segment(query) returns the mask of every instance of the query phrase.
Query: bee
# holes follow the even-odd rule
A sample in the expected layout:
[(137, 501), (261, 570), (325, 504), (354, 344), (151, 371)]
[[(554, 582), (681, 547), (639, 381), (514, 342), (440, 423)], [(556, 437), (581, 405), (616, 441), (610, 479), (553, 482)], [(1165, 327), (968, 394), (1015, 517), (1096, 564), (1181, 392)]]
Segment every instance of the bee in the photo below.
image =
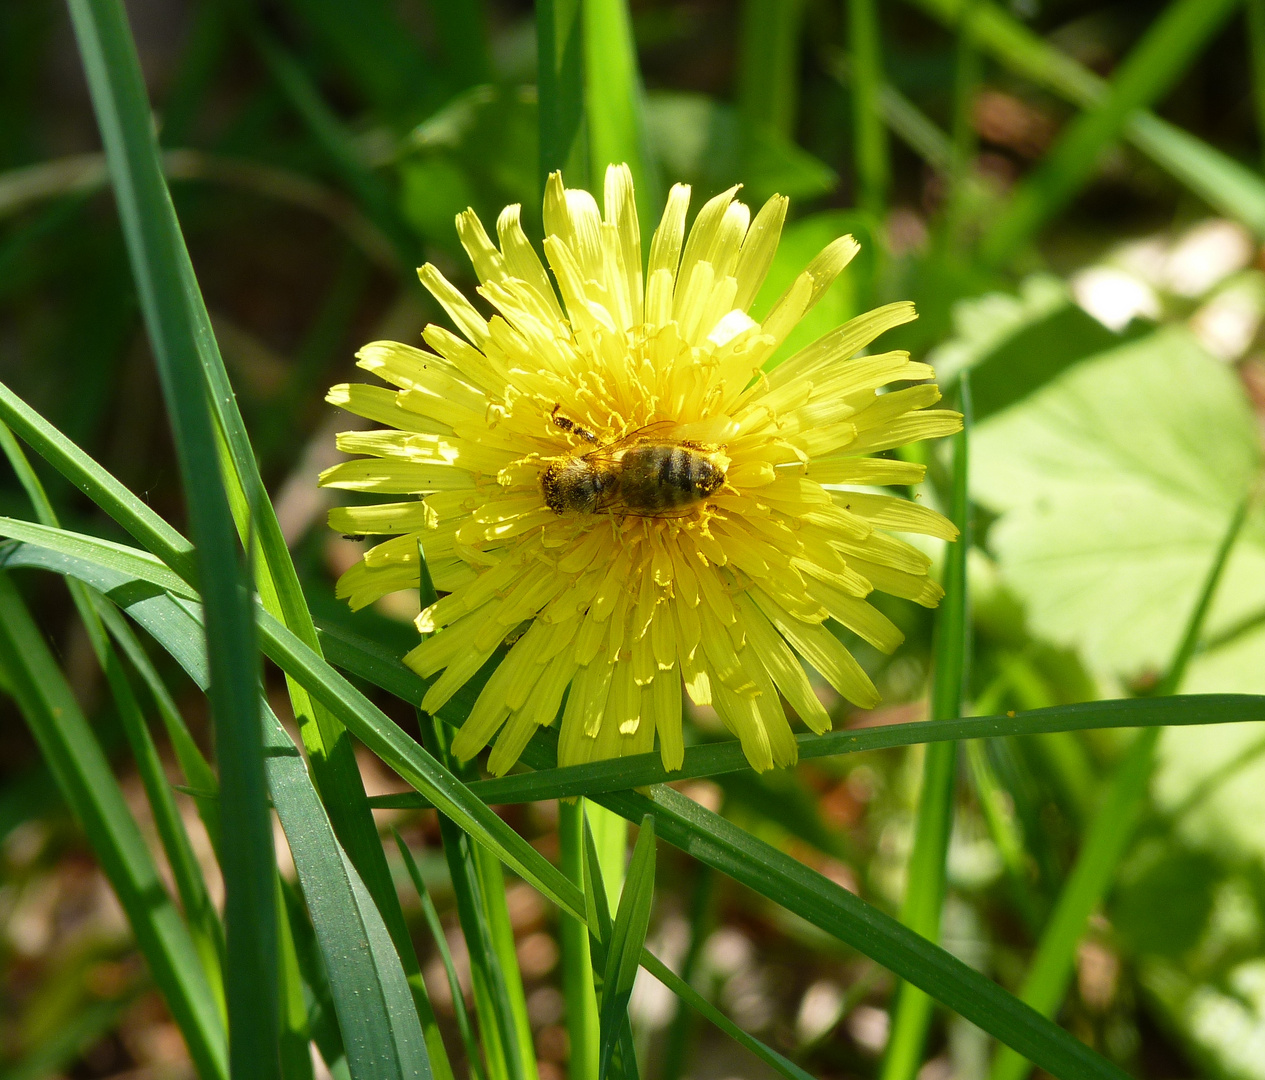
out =
[[(552, 462), (540, 476), (541, 489), (546, 505), (556, 513), (575, 512), (592, 514), (608, 511), (637, 516), (673, 516), (717, 493), (726, 483), (726, 470), (713, 450), (691, 440), (674, 439), (669, 435), (672, 421), (659, 421), (636, 430), (617, 440), (579, 455)], [(597, 436), (560, 413), (557, 405), (550, 416), (555, 426), (587, 443), (597, 444)]]

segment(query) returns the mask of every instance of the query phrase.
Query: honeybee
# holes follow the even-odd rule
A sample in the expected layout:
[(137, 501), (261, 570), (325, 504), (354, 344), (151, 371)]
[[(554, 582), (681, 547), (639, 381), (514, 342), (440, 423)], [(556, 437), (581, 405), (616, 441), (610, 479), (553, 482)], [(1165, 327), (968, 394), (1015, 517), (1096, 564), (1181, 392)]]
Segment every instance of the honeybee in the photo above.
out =
[[(592, 514), (609, 511), (640, 516), (670, 516), (686, 510), (719, 491), (726, 482), (726, 471), (715, 450), (690, 440), (671, 438), (672, 421), (659, 421), (636, 430), (608, 444), (598, 445), (587, 453), (552, 462), (540, 476), (541, 489), (546, 505), (556, 513), (575, 512)], [(550, 417), (557, 427), (587, 443), (598, 444), (597, 436), (560, 413), (556, 405)]]

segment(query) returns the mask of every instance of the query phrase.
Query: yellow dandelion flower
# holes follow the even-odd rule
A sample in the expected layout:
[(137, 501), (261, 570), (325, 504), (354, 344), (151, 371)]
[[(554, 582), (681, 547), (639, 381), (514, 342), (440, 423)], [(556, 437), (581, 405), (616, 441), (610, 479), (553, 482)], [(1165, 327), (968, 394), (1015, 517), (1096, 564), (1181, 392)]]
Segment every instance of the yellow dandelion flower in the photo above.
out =
[(933, 607), (942, 595), (922, 551), (890, 534), (894, 530), (954, 539), (957, 530), (943, 516), (907, 500), (854, 488), (919, 482), (924, 466), (869, 455), (959, 429), (958, 413), (928, 408), (941, 398), (930, 368), (897, 351), (858, 356), (881, 332), (914, 319), (913, 304), (897, 302), (858, 316), (770, 370), (768, 360), (859, 249), (850, 235), (832, 242), (808, 265), (760, 323), (747, 313), (771, 267), (788, 202), (776, 195), (753, 217), (731, 189), (705, 203), (686, 235), (689, 187), (674, 186), (644, 267), (630, 173), (621, 165), (606, 172), (603, 215), (592, 195), (550, 176), (544, 200), (545, 255), (558, 292), (521, 227), (518, 205), (501, 212), (496, 246), (472, 210), (457, 216), (457, 229), (494, 315), (487, 319), (433, 265), (421, 267), (420, 277), (461, 333), (429, 324), (422, 335), (431, 351), (393, 342), (373, 342), (358, 353), (359, 364), (392, 386), (336, 385), (327, 400), (387, 428), (339, 435), (340, 450), (365, 456), (334, 466), (321, 476), (327, 486), (410, 497), (407, 501), (334, 509), (329, 524), (342, 533), (392, 535), (340, 578), (337, 592), (357, 609), (392, 591), (419, 586), (419, 542), (441, 598), (420, 613), (423, 642), (403, 659), (431, 682), (422, 707), (434, 712), (510, 641), (452, 746), (465, 759), (495, 739), (489, 769), (503, 774), (533, 735), (563, 708), (558, 761), (563, 765), (653, 750), (656, 732), (665, 768), (682, 762), (682, 685), (695, 704), (714, 706), (757, 770), (794, 763), (798, 752), (781, 699), (816, 733), (831, 727), (800, 660), (804, 660), (851, 703), (872, 708), (880, 699), (869, 677), (829, 627), (832, 619), (884, 652), (897, 647), (902, 633), (865, 598), (875, 589)]

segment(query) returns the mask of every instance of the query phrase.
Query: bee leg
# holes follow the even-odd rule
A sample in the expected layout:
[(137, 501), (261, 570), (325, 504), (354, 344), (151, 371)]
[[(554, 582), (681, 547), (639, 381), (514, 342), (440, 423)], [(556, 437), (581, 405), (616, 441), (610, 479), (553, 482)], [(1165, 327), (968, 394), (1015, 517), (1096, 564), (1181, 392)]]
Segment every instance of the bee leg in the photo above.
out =
[(550, 415), (553, 424), (567, 434), (573, 434), (584, 441), (594, 444), (598, 442), (597, 436), (592, 432), (576, 423), (569, 418), (559, 413), (562, 407), (560, 403), (554, 405)]

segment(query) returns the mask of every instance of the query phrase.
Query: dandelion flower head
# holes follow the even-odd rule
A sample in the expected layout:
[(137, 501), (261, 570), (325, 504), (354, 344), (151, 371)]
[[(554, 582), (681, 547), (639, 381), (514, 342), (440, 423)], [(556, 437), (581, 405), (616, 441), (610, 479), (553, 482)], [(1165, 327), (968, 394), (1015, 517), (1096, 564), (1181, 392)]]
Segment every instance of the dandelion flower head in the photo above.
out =
[(457, 216), (457, 229), (493, 316), (485, 316), (431, 264), (419, 276), (461, 333), (430, 324), (422, 334), (428, 350), (384, 340), (359, 351), (359, 365), (390, 385), (336, 385), (328, 400), (385, 428), (342, 433), (339, 449), (364, 456), (336, 465), (321, 476), (324, 485), (404, 497), (404, 501), (335, 508), (329, 522), (339, 532), (390, 536), (341, 577), (337, 591), (356, 608), (419, 583), (420, 545), (440, 598), (417, 617), (424, 640), (403, 659), (430, 683), (422, 707), (433, 713), (502, 651), (452, 747), (467, 759), (495, 739), (488, 767), (499, 775), (515, 762), (533, 733), (562, 713), (558, 755), (563, 765), (654, 750), (655, 734), (665, 768), (682, 764), (682, 687), (695, 704), (713, 706), (757, 770), (794, 763), (798, 752), (782, 700), (816, 733), (832, 723), (800, 661), (807, 661), (843, 698), (868, 709), (880, 700), (872, 681), (830, 627), (832, 619), (882, 651), (894, 650), (903, 636), (866, 598), (874, 589), (933, 607), (942, 595), (924, 553), (891, 531), (955, 538), (953, 525), (928, 507), (861, 488), (920, 482), (924, 466), (872, 455), (906, 443), (952, 433), (961, 426), (958, 413), (930, 408), (941, 398), (930, 368), (898, 350), (858, 356), (879, 334), (916, 317), (911, 303), (894, 303), (860, 315), (770, 369), (772, 355), (859, 250), (850, 235), (834, 241), (809, 263), (760, 323), (747, 314), (773, 262), (788, 202), (774, 195), (754, 217), (731, 188), (704, 204), (686, 235), (689, 187), (673, 187), (644, 265), (629, 169), (608, 169), (602, 211), (593, 196), (550, 176), (544, 200), (544, 253), (556, 287), (521, 227), (518, 205), (501, 212), (496, 246), (472, 210)]

